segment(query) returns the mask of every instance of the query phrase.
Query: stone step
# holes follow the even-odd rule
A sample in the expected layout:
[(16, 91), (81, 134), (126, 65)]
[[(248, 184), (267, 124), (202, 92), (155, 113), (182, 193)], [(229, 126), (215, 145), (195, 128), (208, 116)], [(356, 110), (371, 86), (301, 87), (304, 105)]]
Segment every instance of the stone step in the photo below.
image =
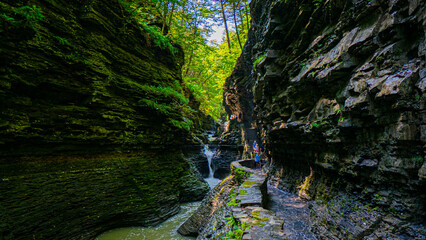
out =
[(261, 187), (263, 183), (264, 185), (265, 179), (265, 175), (262, 175), (259, 171), (259, 173), (254, 172), (246, 181), (245, 180), (239, 188), (239, 195), (235, 199), (239, 200), (239, 204), (241, 207), (252, 206), (261, 206), (262, 202), (262, 196)]
[(284, 223), (282, 219), (276, 216), (275, 212), (263, 208), (262, 203), (263, 197), (262, 188), (266, 188), (266, 175), (260, 170), (251, 169), (241, 165), (249, 165), (247, 160), (242, 160), (237, 162), (232, 163), (234, 171), (237, 167), (251, 174), (239, 187), (236, 199), (239, 201), (238, 206), (231, 207), (232, 215), (238, 222), (249, 227), (245, 230), (242, 239), (247, 240), (259, 240), (266, 239), (264, 240), (285, 239), (285, 234), (282, 227)]

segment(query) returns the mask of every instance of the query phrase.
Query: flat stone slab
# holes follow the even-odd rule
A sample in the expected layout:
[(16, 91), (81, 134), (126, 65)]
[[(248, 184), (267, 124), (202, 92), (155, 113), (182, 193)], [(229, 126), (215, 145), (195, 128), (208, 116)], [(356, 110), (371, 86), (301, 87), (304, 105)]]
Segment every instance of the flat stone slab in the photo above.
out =
[(249, 169), (240, 165), (238, 165), (252, 174), (240, 185), (236, 198), (238, 205), (231, 208), (233, 217), (239, 222), (246, 225), (248, 227), (244, 233), (242, 239), (247, 240), (267, 240), (284, 239), (286, 234), (282, 231), (284, 222), (282, 218), (276, 216), (275, 212), (263, 208), (262, 205), (263, 198), (262, 187), (266, 189), (266, 175), (260, 170)]
[(285, 233), (282, 230), (283, 220), (275, 215), (273, 211), (268, 210), (261, 207), (253, 206), (241, 208), (241, 210), (235, 212), (239, 213), (233, 215), (239, 222), (244, 223), (249, 227), (245, 232), (242, 239), (269, 239), (282, 239), (285, 237)]
[(235, 198), (239, 201), (239, 205), (242, 207), (251, 206), (261, 206), (262, 204), (262, 197), (261, 186), (265, 183), (265, 179), (266, 175), (262, 174), (261, 171), (256, 171), (251, 174), (251, 176), (244, 181), (239, 188), (238, 192), (238, 196)]

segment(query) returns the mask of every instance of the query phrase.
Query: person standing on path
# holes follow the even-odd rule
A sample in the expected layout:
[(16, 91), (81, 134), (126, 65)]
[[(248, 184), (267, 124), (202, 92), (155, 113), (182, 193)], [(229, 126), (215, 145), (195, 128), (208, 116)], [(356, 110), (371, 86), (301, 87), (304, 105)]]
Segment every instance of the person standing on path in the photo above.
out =
[(261, 169), (261, 162), (260, 164), (261, 154), (260, 153), (256, 153), (255, 157), (256, 167), (257, 169), (258, 165)]
[(251, 153), (251, 157), (254, 158), (255, 158), (256, 151), (255, 150), (257, 143), (255, 139), (252, 146), (253, 148), (253, 149)]

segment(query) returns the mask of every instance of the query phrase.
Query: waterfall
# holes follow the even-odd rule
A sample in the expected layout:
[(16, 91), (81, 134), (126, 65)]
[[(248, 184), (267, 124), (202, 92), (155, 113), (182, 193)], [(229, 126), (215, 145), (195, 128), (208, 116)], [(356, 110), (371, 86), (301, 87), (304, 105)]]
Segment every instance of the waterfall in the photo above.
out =
[(212, 159), (214, 152), (209, 149), (208, 145), (205, 145), (204, 148), (204, 154), (206, 155), (208, 163), (209, 173), (208, 179), (209, 178), (213, 178), (213, 173), (214, 173), (211, 164), (212, 166)]
[[(207, 143), (205, 146), (204, 144), (204, 148), (203, 152), (206, 157), (208, 162), (208, 166), (209, 172), (208, 178), (205, 178), (205, 181), (209, 184), (210, 188), (212, 188), (216, 186), (220, 181), (220, 179), (214, 178), (214, 171), (212, 165), (212, 158), (215, 152), (214, 150), (210, 150), (210, 149)], [(208, 138), (209, 142), (211, 142), (215, 140), (217, 138), (213, 137), (214, 133), (215, 132), (211, 132), (208, 134)]]

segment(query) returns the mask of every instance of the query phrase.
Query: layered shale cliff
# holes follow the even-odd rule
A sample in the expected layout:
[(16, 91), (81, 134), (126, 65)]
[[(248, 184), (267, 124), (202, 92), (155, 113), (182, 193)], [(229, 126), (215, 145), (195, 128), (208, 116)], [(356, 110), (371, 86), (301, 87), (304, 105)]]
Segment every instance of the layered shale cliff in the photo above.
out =
[(177, 212), (181, 201), (202, 199), (209, 187), (196, 178), (189, 163), (184, 160), (179, 146), (187, 135), (189, 119), (199, 117), (185, 115), (184, 108), (188, 108), (188, 93), (182, 89), (181, 68), (184, 59), (178, 46), (158, 45), (154, 35), (150, 34), (130, 17), (118, 0), (97, 1), (61, 0), (49, 0), (25, 1), (8, 0), (0, 2), (0, 222), (0, 239), (89, 239), (106, 230), (116, 227), (136, 225), (144, 226), (156, 224)]
[[(426, 215), (426, 172), (425, 151), (426, 131), (424, 106), (426, 85), (425, 2), (416, 0), (374, 1), (295, 1), (265, 1), (253, 0), (251, 4), (252, 25), (248, 41), (233, 73), (226, 81), (224, 101), (230, 114), (242, 114), (247, 126), (254, 125), (260, 139), (266, 142), (267, 154), (271, 163), (270, 176), (279, 178), (281, 187), (298, 192), (300, 197), (313, 200), (311, 214), (315, 233), (322, 238), (393, 238), (402, 239), (425, 238), (424, 226), (416, 223), (424, 223)], [(249, 99), (254, 99), (254, 107)]]

